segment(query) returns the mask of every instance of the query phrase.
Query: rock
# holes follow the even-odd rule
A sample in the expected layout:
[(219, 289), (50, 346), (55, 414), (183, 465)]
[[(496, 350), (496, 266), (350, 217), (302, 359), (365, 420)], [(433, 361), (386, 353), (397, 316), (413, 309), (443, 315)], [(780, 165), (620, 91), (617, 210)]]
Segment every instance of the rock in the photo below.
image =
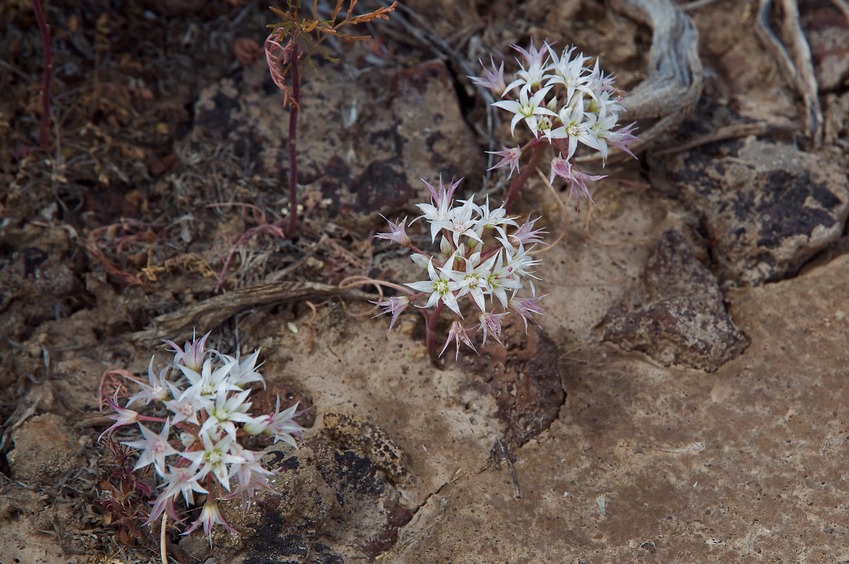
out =
[(682, 200), (686, 206), (701, 214), (720, 279), (726, 284), (755, 285), (793, 275), (811, 257), (841, 236), (849, 210), (849, 183), (845, 172), (837, 164), (815, 154), (803, 152), (792, 146), (763, 141), (750, 137), (744, 140), (708, 145), (700, 149), (655, 160), (652, 164), (652, 184)]
[(604, 339), (617, 344), (624, 349), (642, 351), (664, 365), (680, 364), (703, 370), (714, 371), (727, 361), (739, 355), (748, 345), (746, 338), (733, 323), (727, 312), (715, 277), (693, 254), (686, 239), (678, 231), (670, 230), (664, 233), (644, 272), (639, 286), (631, 297), (608, 313), (603, 323), (605, 328)]
[[(271, 489), (260, 494), (248, 512), (230, 509), (226, 517), (244, 536), (246, 549), (240, 556), (245, 564), (284, 560), (288, 562), (340, 562), (365, 558), (372, 560), (391, 548), (398, 541), (398, 532), (412, 517), (412, 513), (400, 504), (401, 494), (386, 482), (383, 473), (369, 459), (352, 450), (320, 440), (312, 440), (303, 445), (296, 454), (271, 449), (265, 456), (265, 461), (276, 473), (270, 481)], [(235, 555), (226, 561), (237, 561)]]
[(55, 486), (56, 479), (71, 468), (82, 466), (81, 448), (75, 436), (69, 432), (67, 423), (59, 416), (52, 414), (45, 414), (31, 418), (11, 435), (15, 446), (7, 455), (13, 479), (30, 485)]
[[(307, 65), (303, 79), (297, 143), (299, 183), (302, 187), (300, 204), (318, 214), (327, 212), (333, 221), (368, 234), (379, 222), (377, 213), (394, 214), (427, 194), (421, 178), (435, 182), (439, 176), (477, 178), (485, 168), (484, 153), (462, 116), (452, 77), (443, 61), (429, 61), (402, 70), (386, 67), (358, 70), (348, 63), (334, 64), (316, 60), (314, 66)], [(289, 113), (282, 106), (283, 95), (272, 85), (264, 59), (238, 75), (224, 79), (204, 90), (196, 106), (196, 127), (190, 139), (199, 151), (211, 151), (214, 145), (221, 154), (248, 160), (255, 174), (281, 179), (281, 194), (288, 174), (288, 133)]]
[(481, 355), (466, 354), (459, 361), (465, 371), (478, 375), (466, 385), (493, 397), (498, 407), (496, 415), (505, 426), (504, 437), (513, 448), (521, 446), (547, 429), (558, 415), (567, 395), (562, 382), (562, 373), (559, 361), (560, 351), (554, 342), (538, 327), (531, 323), (526, 334), (524, 325), (513, 314), (504, 320), (502, 340), (507, 347), (492, 341), (480, 351)]

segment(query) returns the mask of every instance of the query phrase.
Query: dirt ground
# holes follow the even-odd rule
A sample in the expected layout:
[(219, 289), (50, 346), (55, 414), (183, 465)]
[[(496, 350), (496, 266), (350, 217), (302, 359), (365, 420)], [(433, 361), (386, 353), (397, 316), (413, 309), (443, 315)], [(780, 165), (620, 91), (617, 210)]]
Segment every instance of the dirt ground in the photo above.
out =
[(849, 243), (844, 233), (849, 205), (849, 15), (843, 1), (803, 1), (796, 20), (788, 2), (722, 0), (679, 3), (680, 14), (698, 30), (697, 102), (677, 106), (675, 98), (660, 100), (656, 114), (640, 114), (640, 132), (650, 132), (637, 161), (612, 159), (593, 191), (596, 206), (573, 210), (537, 176), (523, 193), (515, 213), (540, 215), (555, 244), (537, 256), (546, 313), (529, 333), (510, 326), (506, 349), (497, 345), (433, 363), (424, 346), (422, 320), (406, 314), (390, 334), (386, 317), (372, 318), (373, 288), (340, 288), (348, 276), (366, 275), (403, 283), (413, 276), (409, 257), (374, 237), (385, 217), (412, 216), (427, 194), (419, 179), (465, 177), (464, 195), (505, 196), (505, 176), (487, 173), (486, 149), (509, 141), (509, 123), (487, 127), (486, 105), (465, 75), (491, 54), (512, 63), (511, 44), (547, 40), (599, 57), (626, 93), (651, 77), (658, 30), (626, 7), (671, 4), (655, 0), (410, 1), (388, 20), (367, 28), (373, 39), (351, 46), (328, 43), (339, 62), (315, 61), (305, 72), (298, 144), (301, 223), (296, 238), (285, 239), (288, 117), (259, 49), (275, 17), (261, 1), (187, 0), (45, 2), (53, 48), (52, 122), (47, 147), (39, 146), (43, 57), (38, 26), (29, 1), (0, 2), (0, 335), (0, 563), (159, 562), (159, 534), (112, 510), (118, 503), (144, 513), (146, 500), (119, 471), (129, 463), (96, 439), (111, 421), (98, 408), (100, 378), (112, 367), (144, 375), (152, 354), (164, 362), (163, 338), (183, 342), (196, 327), (222, 352), (261, 350), (268, 406), (275, 397), (311, 408), (299, 421), (309, 429), (299, 450), (272, 446), (263, 461), (278, 474), (250, 510), (222, 509), (239, 534), (215, 533), (212, 548), (203, 536), (169, 528), (165, 546), (172, 562), (629, 562), (849, 562), (846, 366), (849, 362)]

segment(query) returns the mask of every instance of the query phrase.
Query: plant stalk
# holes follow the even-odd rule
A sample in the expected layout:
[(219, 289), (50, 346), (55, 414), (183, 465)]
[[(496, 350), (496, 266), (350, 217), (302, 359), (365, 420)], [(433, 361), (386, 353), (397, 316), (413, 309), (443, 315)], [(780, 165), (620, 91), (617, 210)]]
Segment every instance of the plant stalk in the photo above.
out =
[(51, 89), (52, 71), (53, 66), (52, 59), (52, 53), (50, 35), (50, 28), (47, 23), (41, 0), (33, 0), (33, 7), (41, 35), (44, 52), (44, 67), (42, 93), (42, 111), (39, 132), (39, 142), (42, 150), (47, 150), (50, 143), (49, 130), (51, 118), (50, 93)]
[(288, 150), (289, 164), (289, 176), (288, 180), (289, 194), (289, 217), (287, 226), (285, 231), (288, 238), (294, 237), (297, 225), (297, 159), (296, 152), (297, 122), (300, 100), (300, 92), (298, 59), (299, 55), (297, 41), (294, 39), (291, 57), (292, 99), (290, 103), (289, 128)]
[(535, 169), (544, 151), (545, 147), (541, 139), (537, 139), (533, 142), (532, 149), (532, 154), (530, 160), (520, 171), (516, 178), (511, 182), (505, 204), (505, 209), (510, 210), (511, 206), (518, 195)]

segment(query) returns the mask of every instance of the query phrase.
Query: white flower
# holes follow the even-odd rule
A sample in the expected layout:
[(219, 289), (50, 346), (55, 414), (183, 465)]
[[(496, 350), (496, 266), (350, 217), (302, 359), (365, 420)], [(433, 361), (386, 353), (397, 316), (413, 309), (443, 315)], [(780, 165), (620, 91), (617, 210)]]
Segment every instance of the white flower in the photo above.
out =
[(270, 417), (269, 422), (264, 432), (273, 436), (276, 441), (284, 441), (297, 449), (297, 444), (295, 440), (306, 430), (292, 419), (298, 415), (297, 409), (299, 404), (298, 401), (293, 405), (282, 412), (280, 410), (280, 401), (278, 396), (275, 411)]
[(186, 341), (183, 350), (177, 344), (172, 341), (166, 340), (164, 342), (169, 345), (175, 353), (174, 362), (175, 366), (181, 364), (195, 371), (200, 370), (205, 356), (208, 352), (215, 352), (213, 351), (204, 351), (205, 344), (211, 333), (208, 333), (198, 340), (193, 332), (193, 337), (191, 341)]
[(544, 99), (551, 87), (545, 87), (534, 93), (529, 99), (528, 92), (526, 89), (521, 89), (519, 93), (519, 101), (509, 100), (504, 100), (493, 103), (496, 107), (504, 109), (514, 114), (511, 124), (511, 134), (515, 136), (515, 127), (520, 121), (524, 120), (535, 137), (539, 135), (539, 116), (552, 116), (556, 118), (557, 114), (549, 109), (545, 106)]
[(468, 294), (481, 311), (485, 311), (485, 303), (484, 296), (488, 291), (488, 279), (492, 268), (498, 258), (494, 255), (481, 264), (481, 252), (476, 252), (472, 256), (465, 260), (466, 268), (459, 281), (460, 288), (457, 294), (457, 299)]
[(137, 450), (143, 451), (142, 452), (133, 470), (137, 470), (153, 463), (156, 471), (161, 476), (165, 476), (165, 457), (178, 454), (178, 451), (169, 443), (168, 438), (171, 424), (170, 420), (166, 420), (159, 434), (152, 431), (144, 425), (140, 423), (138, 424), (144, 438), (141, 440), (124, 442), (123, 444)]
[(246, 384), (260, 382), (265, 389), (265, 383), (264, 379), (257, 369), (256, 363), (259, 355), (260, 349), (256, 349), (253, 353), (243, 360), (226, 355), (219, 355), (222, 361), (225, 365), (230, 366), (228, 377), (230, 385), (238, 389), (243, 389)]
[(222, 386), (232, 390), (239, 390), (239, 388), (231, 383), (228, 379), (230, 372), (236, 363), (235, 359), (231, 358), (229, 362), (214, 369), (212, 367), (213, 363), (212, 359), (208, 359), (204, 362), (200, 373), (188, 367), (182, 365), (178, 366), (191, 385), (181, 395), (180, 399), (191, 396), (210, 398), (214, 397)]
[(209, 433), (203, 433), (201, 437), (203, 448), (202, 450), (178, 453), (183, 457), (195, 463), (199, 463), (198, 480), (202, 480), (208, 473), (212, 473), (221, 485), (228, 491), (230, 490), (228, 464), (244, 462), (244, 457), (231, 453), (231, 448), (235, 441), (229, 434), (215, 440)]
[[(129, 401), (145, 400), (145, 404), (159, 404), (147, 416), (118, 405), (117, 393), (106, 401), (115, 412), (115, 423), (103, 435), (108, 435), (119, 427), (137, 423), (142, 436), (136, 440), (127, 440), (122, 443), (140, 452), (134, 471), (153, 465), (157, 475), (162, 479), (161, 491), (153, 504), (147, 524), (151, 524), (166, 512), (176, 522), (183, 522), (175, 503), (181, 495), (188, 506), (194, 504), (195, 493), (207, 494), (206, 502), (200, 516), (184, 534), (188, 534), (202, 525), (208, 535), (216, 523), (230, 528), (220, 515), (217, 504), (223, 490), (229, 491), (235, 482), (233, 494), (247, 504), (256, 491), (268, 487), (267, 478), (273, 473), (261, 467), (261, 452), (250, 450), (237, 441), (244, 436), (265, 432), (296, 447), (295, 437), (305, 430), (294, 421), (297, 405), (280, 413), (279, 399), (274, 413), (255, 416), (248, 413), (253, 403), (249, 399), (252, 389), (246, 385), (265, 382), (258, 370), (258, 350), (242, 360), (220, 353), (208, 358), (202, 348), (207, 336), (187, 343), (185, 352), (172, 343), (177, 359), (175, 363), (181, 374), (176, 381), (168, 381), (169, 369), (156, 373), (153, 368), (153, 357), (148, 368), (149, 386), (129, 374), (125, 377), (140, 386), (141, 391)], [(161, 423), (159, 433), (139, 421)], [(161, 417), (162, 405), (171, 412), (172, 417)], [(176, 463), (169, 463), (169, 457), (175, 457)]]
[(234, 394), (222, 387), (216, 395), (214, 404), (205, 408), (209, 416), (200, 429), (199, 434), (204, 435), (214, 428), (219, 427), (232, 438), (236, 440), (236, 422), (245, 423), (253, 419), (246, 413), (252, 403), (245, 401), (251, 392), (247, 390)]
[(512, 82), (505, 88), (504, 93), (508, 92), (519, 86), (521, 90), (529, 90), (538, 87), (544, 80), (550, 76), (546, 74), (550, 67), (549, 59), (546, 56), (546, 52), (551, 50), (548, 44), (544, 41), (542, 49), (536, 50), (532, 40), (528, 51), (517, 45), (512, 45), (512, 48), (518, 51), (524, 57), (527, 67), (520, 63), (521, 69), (516, 73), (519, 78)]
[(451, 205), (454, 191), (462, 179), (459, 180), (446, 187), (440, 178), (438, 188), (434, 187), (422, 179), (431, 194), (432, 204), (416, 204), (422, 212), (422, 217), (431, 224), (431, 229), (432, 241), (435, 241), (436, 235), (442, 229), (451, 229), (452, 225), (451, 220)]
[(462, 201), (464, 205), (452, 209), (450, 214), (451, 220), (451, 225), (450, 230), (452, 234), (452, 239), (455, 247), (460, 246), (459, 237), (464, 236), (482, 243), (482, 241), (475, 229), (478, 224), (478, 219), (480, 215), (480, 208), (476, 205), (472, 199)]
[(143, 401), (146, 406), (152, 401), (162, 401), (169, 397), (169, 390), (167, 386), (167, 377), (170, 371), (170, 367), (166, 367), (161, 370), (158, 375), (153, 369), (153, 363), (155, 356), (152, 356), (148, 368), (148, 375), (149, 385), (135, 379), (132, 380), (141, 387), (141, 391), (131, 396), (127, 403), (127, 406), (131, 405), (137, 401)]
[(601, 151), (597, 133), (593, 130), (593, 125), (597, 118), (595, 114), (590, 113), (584, 114), (583, 104), (579, 103), (572, 106), (566, 106), (561, 109), (558, 116), (562, 124), (560, 127), (554, 129), (550, 134), (551, 139), (568, 139), (568, 146), (567, 159), (571, 159), (575, 152), (579, 141), (584, 144)]
[(558, 56), (550, 46), (549, 53), (552, 59), (551, 68), (553, 73), (545, 85), (552, 86), (559, 84), (566, 85), (566, 95), (564, 99), (564, 105), (571, 105), (576, 91), (592, 95), (593, 92), (586, 74), (585, 63), (590, 59), (581, 53), (572, 59), (575, 47), (571, 47), (563, 51), (562, 56)]
[(418, 292), (430, 293), (430, 296), (424, 308), (431, 308), (436, 306), (440, 301), (453, 311), (458, 315), (462, 316), (454, 292), (460, 289), (460, 285), (457, 279), (458, 274), (454, 272), (453, 267), (455, 257), (453, 254), (438, 271), (434, 267), (432, 258), (428, 264), (428, 273), (430, 280), (408, 283), (405, 285)]
[(506, 210), (503, 205), (490, 211), (489, 199), (488, 195), (484, 205), (479, 207), (480, 218), (478, 219), (477, 226), (478, 224), (477, 232), (480, 238), (482, 236), (485, 229), (492, 228), (498, 229), (499, 233), (503, 234), (505, 226), (518, 227), (518, 224), (511, 218), (506, 216)]

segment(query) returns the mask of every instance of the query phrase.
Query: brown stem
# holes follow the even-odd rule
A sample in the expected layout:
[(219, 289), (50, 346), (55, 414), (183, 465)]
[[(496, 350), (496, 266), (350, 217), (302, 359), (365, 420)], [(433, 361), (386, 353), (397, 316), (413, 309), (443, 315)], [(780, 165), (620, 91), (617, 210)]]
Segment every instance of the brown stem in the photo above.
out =
[(50, 28), (46, 21), (44, 11), (40, 0), (33, 0), (33, 7), (41, 35), (44, 52), (44, 67), (42, 97), (42, 112), (39, 133), (39, 142), (42, 150), (46, 150), (50, 144), (49, 129), (51, 118), (50, 95), (53, 63), (52, 62), (52, 54), (50, 38)]
[(291, 56), (292, 90), (292, 100), (290, 104), (289, 129), (288, 151), (289, 161), (289, 177), (288, 181), (289, 193), (289, 218), (286, 230), (286, 237), (293, 238), (297, 225), (297, 159), (296, 152), (297, 118), (300, 101), (300, 92), (298, 59), (299, 55), (297, 40), (293, 38), (293, 48)]
[(516, 197), (526, 183), (528, 179), (535, 169), (544, 150), (545, 146), (540, 138), (532, 142), (531, 148), (532, 152), (530, 161), (522, 168), (516, 178), (511, 182), (505, 204), (505, 209), (509, 210)]

